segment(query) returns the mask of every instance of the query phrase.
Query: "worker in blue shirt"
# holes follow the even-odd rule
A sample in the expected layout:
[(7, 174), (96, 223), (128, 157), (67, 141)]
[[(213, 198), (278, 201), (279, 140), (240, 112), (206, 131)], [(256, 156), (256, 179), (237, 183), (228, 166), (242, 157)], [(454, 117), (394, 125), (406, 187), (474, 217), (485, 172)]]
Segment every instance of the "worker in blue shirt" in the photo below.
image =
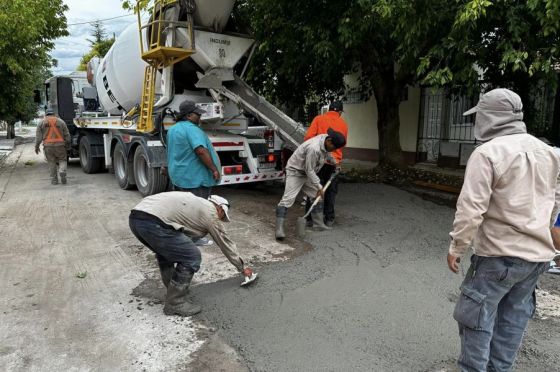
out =
[(168, 174), (176, 191), (188, 191), (199, 197), (208, 199), (211, 193), (211, 188), (217, 184), (221, 177), (219, 170), (220, 166), (219, 159), (206, 133), (198, 127), (201, 117), (204, 111), (196, 106), (193, 101), (185, 101), (180, 104), (177, 123), (168, 130), (167, 141)]

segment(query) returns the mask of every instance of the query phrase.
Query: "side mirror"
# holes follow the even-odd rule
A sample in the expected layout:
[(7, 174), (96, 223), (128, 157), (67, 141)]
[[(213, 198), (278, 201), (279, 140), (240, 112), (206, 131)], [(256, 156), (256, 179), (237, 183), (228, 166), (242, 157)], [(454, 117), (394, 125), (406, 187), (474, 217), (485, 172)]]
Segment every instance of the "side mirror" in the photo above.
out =
[(40, 104), (41, 102), (41, 98), (40, 91), (38, 90), (34, 90), (34, 101), (36, 104)]

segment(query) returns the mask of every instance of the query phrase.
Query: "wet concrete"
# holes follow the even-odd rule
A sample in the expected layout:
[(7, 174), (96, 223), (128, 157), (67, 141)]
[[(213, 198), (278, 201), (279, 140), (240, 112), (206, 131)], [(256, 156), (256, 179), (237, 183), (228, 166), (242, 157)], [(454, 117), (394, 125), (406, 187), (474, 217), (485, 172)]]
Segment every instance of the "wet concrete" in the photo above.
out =
[[(307, 237), (315, 250), (290, 261), (261, 266), (261, 280), (249, 288), (239, 288), (237, 282), (230, 280), (199, 286), (194, 289), (194, 299), (203, 306), (204, 312), (197, 318), (203, 320), (240, 353), (251, 371), (304, 371), (452, 371), (459, 347), (456, 324), (451, 315), (462, 277), (448, 272), (445, 259), (454, 210), (439, 206), (397, 189), (381, 185), (342, 184), (338, 202), (340, 218), (333, 231), (324, 233), (308, 233)], [(531, 323), (524, 347), (520, 355), (519, 370), (555, 370), (560, 361), (556, 352), (560, 346), (558, 320), (553, 320), (546, 324), (536, 320)], [(545, 329), (550, 331), (546, 341), (541, 336)], [(299, 213), (298, 207), (293, 207), (290, 214)]]
[[(190, 318), (168, 317), (161, 312), (164, 293), (153, 253), (146, 248), (132, 235), (128, 226), (128, 211), (142, 199), (138, 192), (119, 189), (112, 174), (106, 173), (91, 175), (83, 173), (75, 160), (69, 164), (67, 185), (51, 185), (43, 153), (35, 155), (31, 138), (23, 138), (0, 167), (0, 273), (0, 371), (176, 371), (193, 370), (197, 371), (239, 370), (239, 358), (233, 349), (207, 328)], [(235, 190), (231, 190), (231, 200), (239, 207), (231, 211), (233, 222), (227, 225), (233, 240), (238, 243), (240, 252), (251, 263), (287, 260), (293, 251), (292, 247), (274, 241), (270, 221), (257, 218), (253, 211), (263, 207), (255, 198), (247, 204), (242, 202)], [(195, 283), (203, 283), (234, 277), (238, 286), (242, 278), (214, 244), (202, 248), (203, 268), (196, 276)], [(204, 369), (213, 359), (217, 363), (210, 368)], [(203, 347), (194, 359), (191, 354)], [(252, 206), (243, 213), (242, 205)], [(191, 361), (195, 367), (189, 370)], [(248, 198), (249, 191), (242, 196)]]

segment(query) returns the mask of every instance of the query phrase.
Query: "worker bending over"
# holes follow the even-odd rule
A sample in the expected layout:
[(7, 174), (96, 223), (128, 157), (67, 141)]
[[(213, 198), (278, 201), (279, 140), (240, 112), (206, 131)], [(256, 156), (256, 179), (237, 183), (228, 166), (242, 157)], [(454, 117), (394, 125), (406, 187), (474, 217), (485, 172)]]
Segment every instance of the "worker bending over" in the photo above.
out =
[[(327, 226), (332, 227), (335, 219), (335, 201), (338, 190), (338, 182), (337, 178), (331, 179), (331, 177), (341, 166), (343, 154), (342, 147), (331, 152), (336, 164), (331, 164), (327, 161), (322, 167), (318, 173), (320, 179), (323, 186), (330, 180), (331, 184), (325, 192), (324, 201), (324, 221)], [(348, 125), (342, 117), (343, 109), (343, 103), (340, 101), (333, 101), (329, 106), (329, 111), (314, 118), (304, 137), (304, 142), (320, 134), (327, 134), (328, 129), (332, 129), (342, 133), (347, 140), (348, 137)], [(311, 202), (308, 198), (306, 208), (311, 207)]]
[[(317, 173), (323, 166), (330, 152), (343, 147), (346, 143), (345, 136), (341, 133), (329, 128), (326, 134), (316, 136), (306, 141), (298, 147), (289, 160), (286, 167), (286, 173), (285, 190), (283, 196), (276, 209), (276, 239), (281, 240), (285, 239), (284, 223), (287, 211), (294, 203), (298, 194), (302, 189), (306, 196), (311, 199), (317, 197), (324, 198), (320, 179)], [(313, 209), (311, 213), (313, 224), (313, 228), (317, 230), (326, 230), (330, 228), (325, 225), (323, 218), (323, 203), (319, 202)]]
[(163, 311), (167, 315), (191, 316), (201, 311), (200, 307), (188, 301), (187, 297), (190, 284), (195, 273), (199, 270), (201, 262), (201, 254), (199, 249), (193, 242), (209, 233), (225, 256), (245, 277), (250, 277), (254, 274), (239, 255), (236, 245), (230, 238), (224, 228), (222, 221), (230, 222), (228, 213), (229, 205), (228, 200), (216, 195), (211, 195), (208, 201), (189, 192), (174, 191), (148, 196), (132, 209), (129, 218), (130, 229), (139, 241), (155, 253), (163, 283), (167, 289), (167, 294)]

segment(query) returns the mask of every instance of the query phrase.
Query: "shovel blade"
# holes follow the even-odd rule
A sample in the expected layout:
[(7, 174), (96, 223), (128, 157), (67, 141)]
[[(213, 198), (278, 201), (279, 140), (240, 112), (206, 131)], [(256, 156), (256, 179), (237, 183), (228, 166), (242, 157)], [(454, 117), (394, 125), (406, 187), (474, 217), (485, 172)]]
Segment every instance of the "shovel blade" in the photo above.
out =
[(296, 235), (300, 238), (301, 238), (305, 237), (306, 227), (306, 220), (304, 217), (300, 217), (297, 219), (296, 226)]

